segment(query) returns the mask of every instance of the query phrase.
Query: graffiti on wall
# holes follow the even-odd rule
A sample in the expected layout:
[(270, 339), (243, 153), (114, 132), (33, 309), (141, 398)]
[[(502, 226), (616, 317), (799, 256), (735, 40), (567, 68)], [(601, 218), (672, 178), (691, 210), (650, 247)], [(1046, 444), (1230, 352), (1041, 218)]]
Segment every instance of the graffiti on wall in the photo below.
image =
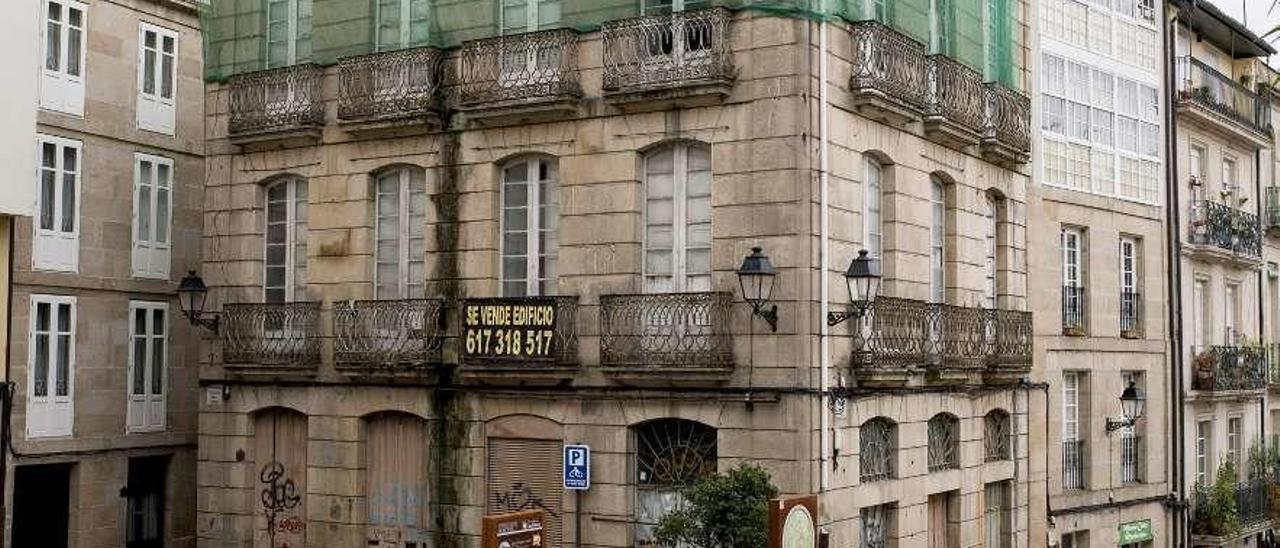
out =
[(520, 482), (515, 482), (508, 490), (495, 493), (495, 502), (499, 510), (507, 512), (516, 512), (535, 509), (542, 510), (554, 518), (560, 518), (559, 513), (548, 507), (545, 503), (533, 490), (530, 486)]
[(305, 524), (302, 519), (295, 515), (286, 515), (301, 504), (301, 497), (297, 492), (297, 488), (292, 478), (288, 477), (285, 466), (277, 461), (270, 461), (261, 469), (259, 479), (263, 487), (260, 493), (260, 498), (266, 520), (266, 528), (272, 547), (288, 548), (288, 542), (277, 546), (276, 539), (277, 532), (289, 535), (301, 535), (305, 529)]

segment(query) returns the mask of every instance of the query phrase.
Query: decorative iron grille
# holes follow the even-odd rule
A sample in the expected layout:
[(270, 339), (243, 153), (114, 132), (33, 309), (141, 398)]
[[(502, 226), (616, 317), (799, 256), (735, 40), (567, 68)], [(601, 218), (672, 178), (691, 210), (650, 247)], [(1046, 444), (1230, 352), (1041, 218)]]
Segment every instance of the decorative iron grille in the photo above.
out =
[(729, 44), (729, 26), (733, 15), (726, 9), (717, 7), (609, 21), (602, 24), (604, 59), (603, 87), (606, 91), (621, 92), (648, 91), (695, 85), (729, 83), (736, 77)]
[(338, 60), (339, 86), (338, 118), (346, 120), (375, 120), (426, 116), (434, 107), (440, 80), (442, 53), (437, 48), (421, 47), (348, 57)]
[(902, 102), (923, 113), (926, 103), (926, 93), (930, 90), (926, 67), (926, 46), (877, 21), (868, 20), (853, 23), (853, 64), (850, 87), (855, 94), (869, 94)]
[(1140, 336), (1142, 331), (1141, 320), (1141, 306), (1142, 302), (1140, 293), (1132, 291), (1122, 291), (1120, 297), (1120, 327), (1121, 335), (1127, 337), (1136, 337)]
[(1087, 295), (1085, 286), (1065, 285), (1062, 291), (1062, 325), (1064, 334), (1074, 336), (1082, 336), (1087, 334)]
[(320, 302), (294, 302), (290, 303), (259, 303), (227, 304), (222, 312), (220, 332), (223, 340), (223, 362), (229, 364), (272, 366), (297, 366), (318, 364), (320, 360), (320, 335), (319, 330)]
[(860, 512), (861, 522), (861, 546), (868, 548), (886, 548), (890, 545), (889, 541), (892, 536), (894, 513), (895, 509), (893, 505), (884, 504), (863, 508)]
[(963, 307), (892, 297), (878, 297), (868, 308), (867, 314), (854, 326), (854, 364), (860, 367), (899, 368), (922, 365), (947, 367), (978, 368), (999, 365), (1029, 365), (1031, 358), (1031, 316), (1030, 312)]
[(729, 330), (732, 295), (726, 292), (686, 293), (607, 295), (600, 296), (601, 338), (601, 360), (603, 365), (661, 368), (727, 368), (733, 365), (732, 340)]
[(1122, 483), (1137, 483), (1141, 481), (1140, 470), (1140, 464), (1142, 441), (1142, 437), (1127, 432), (1121, 435), (1121, 467), (1120, 474)]
[(415, 299), (411, 300), (351, 301), (337, 303), (334, 308), (335, 334), (335, 362), (340, 366), (361, 366), (373, 369), (391, 369), (401, 366), (413, 367), (440, 362), (444, 331), (444, 302), (439, 299)]
[(1266, 186), (1265, 191), (1266, 206), (1265, 213), (1265, 228), (1269, 230), (1274, 229), (1280, 229), (1280, 186)]
[(1265, 388), (1267, 381), (1267, 363), (1266, 348), (1259, 346), (1211, 346), (1199, 353), (1193, 360), (1194, 373), (1193, 388), (1197, 390), (1212, 391), (1241, 390), (1255, 390)]
[(896, 424), (886, 418), (878, 417), (863, 423), (859, 430), (860, 444), (860, 480), (865, 483), (890, 479), (896, 476), (896, 468), (894, 464), (897, 448), (897, 435)]
[(1256, 258), (1261, 256), (1261, 228), (1256, 215), (1230, 206), (1226, 204), (1207, 200), (1200, 200), (1192, 203), (1190, 240), (1193, 244), (1215, 246), (1224, 250)]
[(1257, 94), (1206, 64), (1190, 56), (1184, 56), (1177, 59), (1177, 70), (1179, 83), (1178, 96), (1180, 101), (1194, 103), (1231, 120), (1249, 130), (1269, 136), (1272, 132), (1269, 102), (1261, 96)]
[(462, 106), (494, 106), (550, 100), (577, 98), (581, 96), (577, 63), (578, 34), (570, 29), (553, 29), (465, 42), (461, 49), (461, 84), (460, 97)]
[(1086, 459), (1085, 442), (1081, 440), (1070, 440), (1062, 442), (1062, 474), (1063, 490), (1077, 490), (1086, 488)]
[(228, 84), (230, 118), (228, 130), (232, 135), (270, 132), (323, 126), (324, 122), (324, 111), (321, 92), (324, 68), (313, 64), (302, 64), (246, 73), (231, 76)]
[(1011, 435), (1011, 416), (1003, 410), (996, 409), (989, 412), (984, 418), (984, 445), (985, 461), (989, 462), (1007, 460), (1012, 460)]
[(1236, 502), (1240, 523), (1244, 525), (1251, 525), (1260, 523), (1270, 519), (1270, 497), (1271, 482), (1264, 478), (1254, 478), (1236, 486)]
[(984, 143), (996, 143), (1025, 154), (1029, 154), (1031, 149), (1031, 135), (1030, 118), (1031, 106), (1029, 97), (998, 82), (987, 82), (985, 97), (986, 101), (984, 131)]
[(985, 108), (983, 78), (980, 73), (945, 55), (934, 54), (927, 57), (928, 79), (928, 90), (926, 116), (941, 118), (976, 133), (983, 131)]
[[(578, 304), (578, 296), (553, 296), (549, 297), (533, 297), (528, 300), (554, 300), (556, 304), (555, 327), (551, 350), (553, 358), (550, 362), (559, 365), (576, 365), (578, 361), (579, 344), (576, 315)], [(491, 365), (517, 362), (521, 367), (537, 366), (539, 362), (521, 357), (492, 357), (467, 354), (463, 351), (461, 358), (464, 365)], [(489, 299), (469, 299), (464, 302), (464, 307), (469, 303), (500, 303), (527, 300), (519, 298), (493, 298)]]
[(946, 413), (939, 413), (928, 421), (928, 468), (930, 472), (951, 469), (959, 467), (959, 419), (953, 415)]

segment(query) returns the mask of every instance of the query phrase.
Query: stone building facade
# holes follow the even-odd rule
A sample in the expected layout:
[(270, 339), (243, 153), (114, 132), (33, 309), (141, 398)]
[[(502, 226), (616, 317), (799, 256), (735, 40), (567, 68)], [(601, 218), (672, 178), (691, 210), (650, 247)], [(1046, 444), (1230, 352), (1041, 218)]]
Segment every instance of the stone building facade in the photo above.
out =
[[(539, 15), (520, 32), (466, 41), (453, 48), (392, 47), (315, 66), (306, 53), (328, 51), (336, 33), (396, 27), (384, 17), (318, 1), (289, 3), (289, 11), (242, 17), (230, 41), (209, 41), (253, 50), (254, 29), (283, 21), (285, 41), (266, 39), (267, 60), (207, 86), (208, 147), (201, 277), (210, 288), (207, 309), (218, 330), (201, 348), (199, 546), (479, 546), (481, 516), (534, 507), (549, 513), (551, 545), (650, 545), (653, 525), (678, 499), (679, 486), (747, 461), (764, 467), (784, 494), (819, 494), (821, 524), (835, 546), (1026, 546), (1043, 537), (1043, 463), (1032, 455), (1029, 415), (1044, 398), (1032, 383), (1027, 258), (1029, 119), (1026, 3), (991, 2), (992, 35), (1007, 56), (982, 65), (984, 43), (933, 37), (903, 2), (897, 15), (863, 10), (825, 23), (776, 11), (675, 3), (671, 9), (623, 4), (595, 30), (574, 33)], [(509, 333), (469, 329), (497, 304), (555, 311), (549, 346), (524, 334), (514, 360)], [(776, 331), (744, 301), (735, 271), (754, 246), (762, 248), (778, 271), (768, 305), (777, 305)], [(834, 325), (826, 320), (852, 307), (842, 274), (861, 248), (882, 261), (882, 290), (863, 316)], [(571, 442), (593, 447), (592, 488), (576, 497), (561, 487), (561, 448)], [(472, 27), (501, 27), (488, 10), (472, 10)], [(965, 15), (930, 13), (925, 2), (924, 23)], [(545, 15), (548, 2), (515, 3)], [(565, 15), (589, 5), (564, 2)]]
[(6, 93), (6, 101), (37, 108), (30, 128), (6, 117), (6, 135), (4, 149), (25, 158), (14, 166), (31, 165), (6, 184), (6, 195), (18, 186), (34, 208), (33, 215), (13, 220), (12, 268), (7, 379), (14, 384), (4, 417), (12, 441), (5, 467), (4, 537), (7, 547), (194, 546), (196, 447), (196, 348), (193, 329), (176, 319), (175, 276), (198, 264), (203, 172), (202, 45), (195, 5), (189, 2), (41, 0), (30, 11), (7, 6), (5, 28), (32, 37), (31, 48), (5, 52), (16, 79), (29, 74), (33, 83), (31, 97)]

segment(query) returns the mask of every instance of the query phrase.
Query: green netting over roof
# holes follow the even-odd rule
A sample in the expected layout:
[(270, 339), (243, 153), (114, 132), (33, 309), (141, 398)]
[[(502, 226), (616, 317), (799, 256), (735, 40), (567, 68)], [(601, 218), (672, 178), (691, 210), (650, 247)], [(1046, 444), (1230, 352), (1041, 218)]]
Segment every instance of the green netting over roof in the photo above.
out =
[[(233, 74), (298, 62), (330, 64), (340, 58), (388, 49), (378, 21), (379, 11), (392, 13), (393, 18), (406, 15), (404, 38), (393, 47), (434, 46), (444, 48), (459, 46), (464, 41), (491, 37), (501, 33), (503, 6), (536, 4), (554, 16), (537, 21), (538, 29), (561, 27), (587, 31), (598, 29), (602, 22), (641, 15), (641, 10), (669, 9), (674, 0), (428, 0), (212, 0), (202, 13), (205, 48), (206, 79), (217, 82)], [(683, 0), (685, 9), (715, 6), (764, 12), (783, 17), (853, 21), (874, 17), (887, 21), (891, 26), (926, 45), (930, 43), (929, 0)], [(984, 59), (984, 9), (992, 10), (995, 77), (1012, 84), (1015, 77), (1012, 52), (1020, 48), (1022, 37), (1015, 29), (1013, 7), (1017, 0), (937, 0), (949, 14), (951, 37), (940, 46), (945, 52), (980, 71), (994, 62)]]

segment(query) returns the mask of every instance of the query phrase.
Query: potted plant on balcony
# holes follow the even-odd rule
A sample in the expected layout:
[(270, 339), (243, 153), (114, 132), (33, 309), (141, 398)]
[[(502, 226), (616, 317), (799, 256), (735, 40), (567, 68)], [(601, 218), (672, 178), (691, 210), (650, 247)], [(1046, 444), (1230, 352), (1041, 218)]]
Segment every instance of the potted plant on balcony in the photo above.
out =
[(1201, 389), (1212, 388), (1214, 381), (1214, 370), (1215, 354), (1210, 350), (1206, 349), (1199, 352), (1193, 357), (1193, 370), (1194, 376), (1193, 383), (1195, 389)]
[(1198, 482), (1195, 487), (1193, 517), (1191, 526), (1193, 534), (1219, 537), (1232, 535), (1240, 529), (1240, 520), (1236, 497), (1236, 489), (1238, 481), (1238, 474), (1234, 463), (1225, 459), (1219, 466), (1215, 480), (1210, 486)]

